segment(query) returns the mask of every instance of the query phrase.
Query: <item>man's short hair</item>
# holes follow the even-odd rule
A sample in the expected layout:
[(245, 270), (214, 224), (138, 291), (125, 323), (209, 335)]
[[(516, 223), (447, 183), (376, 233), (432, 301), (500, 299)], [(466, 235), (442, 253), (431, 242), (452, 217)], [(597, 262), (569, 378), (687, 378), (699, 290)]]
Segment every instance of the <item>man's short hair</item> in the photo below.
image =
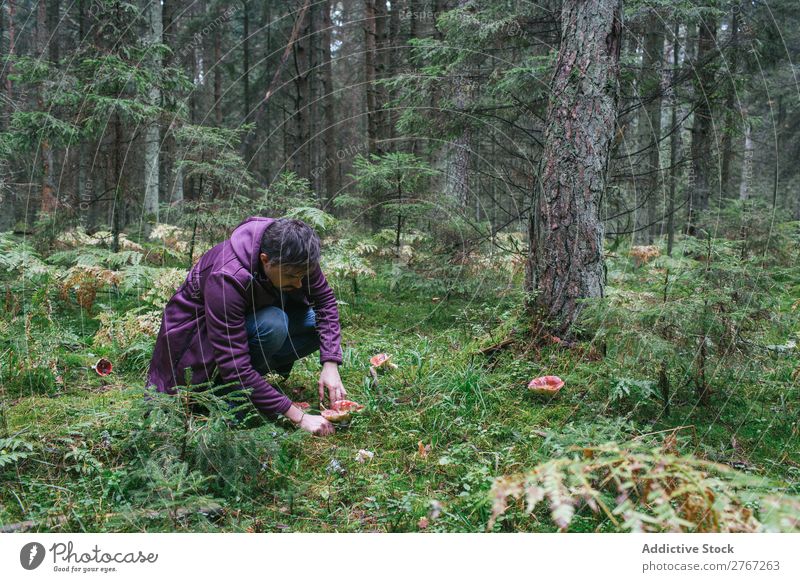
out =
[(281, 218), (272, 223), (265, 231), (261, 243), (260, 250), (268, 256), (271, 263), (288, 266), (303, 266), (314, 267), (319, 263), (320, 255), (320, 240), (316, 232), (308, 225), (301, 220), (288, 218)]

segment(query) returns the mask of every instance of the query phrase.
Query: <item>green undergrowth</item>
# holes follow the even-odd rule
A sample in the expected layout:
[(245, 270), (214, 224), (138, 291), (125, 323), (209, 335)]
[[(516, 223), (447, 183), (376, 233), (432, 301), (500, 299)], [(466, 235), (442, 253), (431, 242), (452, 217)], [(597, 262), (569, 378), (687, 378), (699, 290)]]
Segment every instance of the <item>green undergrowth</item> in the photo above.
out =
[[(374, 275), (360, 276), (357, 286), (347, 277), (332, 279), (340, 301), (344, 359), (341, 373), (349, 397), (367, 408), (329, 438), (311, 437), (280, 420), (274, 422), (251, 415), (243, 425), (209, 392), (199, 396), (210, 411), (202, 416), (191, 413), (187, 397), (160, 395), (145, 401), (142, 388), (152, 338), (116, 328), (101, 342), (102, 313), (124, 317), (137, 307), (154, 308), (135, 287), (123, 292), (122, 283), (100, 288), (92, 304), (82, 307), (72, 293), (58, 299), (57, 278), (22, 289), (25, 272), (10, 279), (1, 331), (3, 360), (0, 454), (0, 525), (33, 520), (38, 531), (244, 531), (383, 532), (582, 531), (625, 531), (622, 521), (595, 510), (588, 501), (551, 504), (551, 511), (572, 507), (567, 528), (542, 505), (528, 514), (520, 502), (496, 511), (491, 489), (498, 477), (520, 475), (558, 459), (573, 460), (562, 469), (573, 472), (594, 448), (611, 443), (631, 449), (667, 447), (670, 455), (724, 466), (746, 479), (755, 513), (766, 496), (800, 496), (798, 351), (782, 347), (797, 334), (797, 311), (790, 296), (796, 288), (796, 271), (775, 267), (773, 275), (788, 282), (769, 288), (764, 314), (752, 325), (736, 317), (754, 316), (754, 299), (729, 316), (747, 334), (731, 353), (715, 349), (725, 332), (722, 316), (680, 289), (680, 273), (703, 268), (701, 244), (691, 265), (675, 262), (635, 266), (625, 257), (611, 258), (608, 289), (632, 299), (630, 310), (609, 303), (603, 317), (587, 317), (581, 336), (572, 345), (546, 340), (531, 341), (519, 279), (459, 275), (458, 284), (422, 275), (398, 278), (396, 264), (373, 261)], [(701, 403), (697, 389), (696, 332), (662, 334), (661, 319), (696, 318), (704, 308), (710, 344), (704, 369), (708, 400)], [(297, 364), (289, 380), (277, 383), (293, 400), (315, 402), (319, 365), (312, 356)], [(539, 397), (525, 390), (530, 379), (544, 375), (559, 375), (567, 384), (556, 397)], [(368, 358), (378, 352), (390, 353), (398, 368), (371, 378)], [(113, 374), (101, 379), (89, 366), (102, 355), (116, 364)], [(669, 306), (660, 295), (667, 267), (677, 279)], [(669, 393), (658, 387), (664, 361)], [(682, 527), (678, 521), (663, 521), (657, 528)], [(648, 512), (646, 497), (633, 516)], [(660, 309), (648, 299), (652, 295), (662, 298)], [(719, 285), (710, 297), (722, 300)]]

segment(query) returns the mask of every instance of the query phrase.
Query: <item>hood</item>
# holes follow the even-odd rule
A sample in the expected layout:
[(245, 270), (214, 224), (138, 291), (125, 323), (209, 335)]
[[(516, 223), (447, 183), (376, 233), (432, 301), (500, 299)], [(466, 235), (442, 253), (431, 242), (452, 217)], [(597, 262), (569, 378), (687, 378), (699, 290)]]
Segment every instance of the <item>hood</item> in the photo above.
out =
[(230, 238), (232, 250), (241, 264), (247, 268), (251, 273), (255, 273), (259, 272), (258, 266), (261, 240), (267, 227), (275, 221), (275, 218), (259, 217), (249, 217), (235, 228)]

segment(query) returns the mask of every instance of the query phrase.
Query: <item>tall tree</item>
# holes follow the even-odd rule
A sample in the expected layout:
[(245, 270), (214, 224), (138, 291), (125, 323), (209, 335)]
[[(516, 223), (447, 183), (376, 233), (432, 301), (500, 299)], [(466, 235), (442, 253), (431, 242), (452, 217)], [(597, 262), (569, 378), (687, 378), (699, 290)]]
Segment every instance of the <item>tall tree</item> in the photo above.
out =
[(60, 51), (63, 34), (64, 27), (58, 28), (61, 24), (60, 7), (60, 0), (49, 0), (49, 5), (47, 8), (47, 29), (50, 35), (48, 42), (49, 60), (56, 66), (60, 59)]
[(13, 108), (13, 89), (10, 74), (13, 70), (13, 60), (15, 56), (16, 48), (16, 27), (15, 23), (16, 13), (16, 0), (9, 0), (3, 5), (2, 10), (8, 10), (6, 21), (6, 27), (8, 31), (8, 46), (7, 53), (8, 61), (3, 63), (3, 69), (5, 85), (4, 87), (6, 94), (7, 101), (4, 105), (3, 112), (6, 126), (10, 119)]
[(377, 51), (376, 0), (365, 0), (364, 27), (364, 79), (366, 95), (367, 133), (368, 150), (371, 155), (380, 153), (378, 148), (379, 132), (379, 109), (378, 91), (376, 83), (377, 75)]
[[(158, 116), (148, 122), (145, 130), (144, 175), (144, 198), (143, 203), (145, 218), (143, 226), (146, 230), (151, 219), (157, 224), (159, 217), (160, 161), (160, 139), (161, 135)], [(161, 52), (160, 48), (163, 41), (163, 22), (162, 5), (160, 1), (145, 0), (144, 12), (146, 53), (147, 65), (153, 75), (149, 90), (149, 104), (160, 109), (161, 94), (160, 90)]]
[(557, 335), (567, 335), (580, 313), (582, 299), (602, 297), (604, 293), (603, 266), (603, 226), (599, 214), (599, 207), (606, 185), (610, 151), (615, 132), (618, 97), (620, 44), (622, 29), (622, 0), (564, 0), (561, 13), (561, 37), (544, 128), (544, 145), (539, 174), (539, 187), (534, 193), (533, 207), (530, 214), (529, 257), (526, 285), (533, 298), (529, 306), (545, 328)]
[(738, 79), (739, 53), (739, 25), (740, 5), (735, 4), (731, 7), (730, 30), (730, 46), (726, 60), (726, 73), (724, 77), (725, 84), (724, 89), (725, 97), (724, 120), (720, 146), (721, 154), (721, 189), (723, 196), (732, 197), (731, 175), (732, 171), (731, 167), (734, 154), (734, 138), (739, 129), (739, 118), (741, 114), (737, 105), (739, 84)]
[[(251, 113), (251, 108), (250, 91), (251, 93), (250, 72), (251, 45), (250, 36), (250, 4), (249, 0), (242, 0), (242, 72), (241, 76), (242, 82), (242, 101), (243, 105), (242, 116), (242, 120), (245, 121)], [(252, 164), (252, 149), (250, 139), (245, 139), (243, 145), (243, 149), (244, 157), (248, 164)]]
[[(54, 154), (48, 137), (42, 136), (40, 140), (40, 150), (42, 169), (42, 176), (40, 210), (45, 214), (50, 214), (56, 211), (58, 203), (56, 188), (54, 181)], [(46, 60), (46, 55), (49, 36), (47, 25), (48, 21), (46, 7), (46, 2), (42, 1), (38, 3), (36, 23), (36, 50), (38, 58), (42, 61)], [(40, 85), (37, 91), (37, 106), (40, 112), (46, 111), (43, 85)]]
[(314, 20), (311, 16), (310, 10), (306, 10), (302, 17), (299, 36), (293, 46), (293, 80), (294, 88), (292, 117), (293, 121), (292, 138), (286, 155), (291, 161), (295, 173), (302, 178), (309, 179), (311, 168), (311, 113), (310, 109), (311, 97), (311, 80), (312, 70), (311, 66), (313, 29)]
[(642, 154), (636, 157), (638, 162), (635, 173), (640, 177), (635, 181), (637, 194), (637, 207), (641, 204), (638, 200), (646, 200), (646, 204), (637, 211), (637, 224), (633, 240), (639, 244), (651, 244), (658, 229), (658, 211), (660, 176), (660, 157), (662, 88), (661, 87), (664, 38), (663, 17), (654, 10), (649, 10), (646, 18), (641, 72), (639, 79), (639, 94), (641, 106), (637, 127), (639, 137), (637, 144)]
[(325, 195), (326, 205), (330, 205), (337, 192), (337, 167), (335, 163), (337, 146), (336, 141), (335, 100), (331, 48), (333, 26), (331, 16), (331, 0), (324, 0), (321, 6), (322, 16), (321, 44), (322, 78), (322, 88), (324, 107), (324, 127), (322, 135), (324, 142), (325, 158), (324, 162), (325, 174)]
[(716, 78), (716, 67), (714, 62), (718, 49), (716, 45), (717, 25), (716, 17), (709, 14), (701, 18), (698, 31), (696, 61), (693, 65), (696, 71), (694, 87), (694, 111), (691, 134), (692, 173), (688, 191), (689, 196), (687, 232), (692, 235), (697, 232), (699, 214), (708, 209), (715, 165), (718, 158), (715, 137), (713, 131), (713, 108)]
[(678, 117), (679, 105), (677, 93), (677, 80), (679, 72), (679, 54), (680, 48), (679, 43), (680, 25), (677, 19), (673, 26), (672, 35), (670, 84), (668, 90), (671, 120), (670, 145), (670, 168), (669, 191), (666, 215), (667, 219), (666, 229), (667, 233), (667, 254), (671, 257), (674, 244), (675, 230), (675, 202), (679, 176), (678, 158), (681, 147), (680, 140), (681, 133), (678, 124)]
[[(467, 53), (459, 71), (454, 74), (452, 92), (452, 106), (456, 114), (461, 118), (457, 120), (460, 127), (459, 133), (446, 147), (445, 192), (448, 198), (458, 209), (462, 210), (466, 208), (469, 195), (470, 162), (472, 153), (472, 133), (471, 124), (466, 113), (467, 108), (471, 105), (474, 80), (470, 64), (475, 60), (469, 52), (472, 47), (462, 47)], [(458, 9), (465, 12), (472, 0), (458, 0)]]

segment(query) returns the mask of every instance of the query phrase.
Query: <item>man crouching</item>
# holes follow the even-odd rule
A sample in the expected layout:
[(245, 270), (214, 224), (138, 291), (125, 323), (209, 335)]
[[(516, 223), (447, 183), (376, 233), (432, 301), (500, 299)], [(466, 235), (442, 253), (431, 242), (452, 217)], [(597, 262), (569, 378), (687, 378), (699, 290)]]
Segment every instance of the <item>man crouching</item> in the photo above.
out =
[(184, 383), (187, 368), (191, 370), (191, 385), (201, 384), (213, 379), (218, 383), (237, 383), (250, 391), (250, 399), (258, 411), (272, 419), (281, 413), (301, 428), (314, 434), (325, 435), (334, 433), (334, 426), (322, 416), (307, 414), (262, 377), (270, 371), (288, 377), (295, 360), (319, 350), (322, 369), (318, 384), (320, 404), (327, 388), (330, 405), (346, 396), (338, 370), (342, 361), (340, 325), (335, 296), (320, 268), (320, 241), (313, 229), (300, 220), (250, 217), (235, 228), (230, 238), (207, 251), (189, 272), (186, 279), (166, 305), (148, 374), (148, 383), (161, 392), (176, 394), (176, 386)]

